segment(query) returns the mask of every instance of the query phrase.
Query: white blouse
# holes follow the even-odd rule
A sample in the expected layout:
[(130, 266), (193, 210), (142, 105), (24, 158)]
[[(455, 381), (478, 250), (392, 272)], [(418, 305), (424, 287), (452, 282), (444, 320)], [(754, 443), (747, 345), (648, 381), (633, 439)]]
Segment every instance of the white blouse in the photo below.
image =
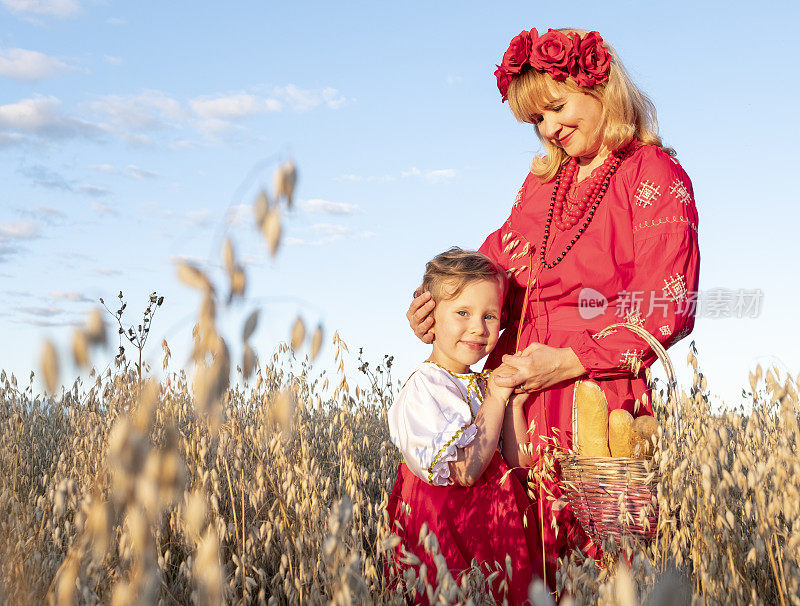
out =
[(416, 476), (435, 487), (451, 485), (449, 462), (457, 459), (457, 448), (462, 448), (471, 443), (478, 429), (473, 423), (474, 418), (483, 400), (487, 375), (483, 373), (458, 374), (450, 372), (431, 362), (424, 362), (415, 370), (406, 382), (388, 412), (388, 420), (391, 439), (401, 452), (405, 463)]

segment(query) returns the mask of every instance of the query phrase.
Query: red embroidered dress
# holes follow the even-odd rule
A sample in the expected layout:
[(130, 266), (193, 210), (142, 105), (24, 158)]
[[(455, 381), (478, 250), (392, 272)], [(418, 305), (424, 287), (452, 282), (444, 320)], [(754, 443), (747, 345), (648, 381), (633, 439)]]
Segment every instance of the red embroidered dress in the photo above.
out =
[[(454, 374), (432, 363), (424, 363), (417, 368), (401, 390), (387, 415), (391, 438), (404, 456), (387, 507), (392, 531), (401, 538), (396, 560), (388, 564), (401, 574), (404, 566), (401, 546), (417, 557), (426, 567), (428, 585), (437, 586), (437, 562), (419, 540), (423, 525), (437, 537), (440, 552), (451, 575), (458, 581), (460, 573), (469, 568), (474, 558), (486, 576), (496, 570), (500, 571), (489, 587), (498, 603), (506, 597), (511, 604), (525, 604), (531, 579), (542, 576), (541, 547), (538, 536), (525, 531), (524, 515), (536, 519), (522, 487), (497, 450), (482, 476), (474, 485), (466, 487), (454, 484), (450, 477), (449, 462), (456, 460), (459, 448), (463, 448), (479, 437), (473, 421), (485, 394), (485, 376), (481, 374)], [(506, 576), (506, 554), (510, 557), (511, 579)], [(426, 595), (417, 595), (415, 603), (429, 603)], [(504, 580), (508, 590), (501, 589)]]
[[(645, 342), (631, 332), (620, 330), (599, 338), (595, 334), (609, 324), (627, 321), (644, 327), (667, 347), (690, 333), (694, 323), (699, 263), (697, 228), (698, 219), (690, 180), (678, 162), (655, 146), (639, 145), (620, 164), (588, 227), (566, 255), (562, 254), (586, 219), (564, 233), (551, 224), (548, 264), (561, 255), (564, 259), (552, 269), (543, 268), (536, 274), (546, 219), (556, 180), (543, 184), (529, 173), (504, 225), (487, 238), (480, 250), (503, 266), (512, 277), (506, 304), (507, 325), (495, 349), (487, 360), (486, 369), (499, 366), (503, 354), (514, 353), (521, 308), (527, 306), (519, 347), (520, 351), (534, 341), (555, 347), (571, 347), (587, 370), (589, 378), (598, 382), (605, 393), (610, 410), (624, 408), (634, 414), (634, 403), (647, 389), (641, 373), (634, 379), (631, 370), (633, 360), (640, 360), (643, 368), (657, 359)], [(572, 447), (573, 381), (532, 395), (526, 405), (527, 420), (535, 425), (531, 440), (535, 445), (542, 436), (553, 438), (558, 427), (561, 447)], [(552, 583), (555, 560), (569, 546), (585, 547), (587, 540), (568, 506), (556, 513), (550, 510), (551, 501), (544, 501), (548, 582)], [(580, 182), (568, 198), (580, 199), (596, 174)], [(531, 265), (536, 276), (528, 300), (523, 302)], [(558, 537), (550, 525), (553, 515), (559, 528)], [(539, 524), (529, 524), (528, 529), (538, 529)], [(648, 406), (638, 412), (651, 412)]]

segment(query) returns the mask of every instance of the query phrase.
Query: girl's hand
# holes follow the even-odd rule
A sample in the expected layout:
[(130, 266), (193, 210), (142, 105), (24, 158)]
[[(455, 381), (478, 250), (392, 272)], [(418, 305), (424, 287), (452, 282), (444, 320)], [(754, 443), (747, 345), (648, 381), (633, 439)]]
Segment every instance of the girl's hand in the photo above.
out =
[(488, 393), (498, 398), (504, 402), (507, 402), (513, 393), (515, 385), (498, 385), (497, 380), (501, 378), (505, 378), (513, 376), (517, 372), (517, 369), (506, 364), (503, 364), (491, 373), (488, 383)]
[(434, 335), (433, 328), (434, 322), (433, 311), (435, 304), (429, 292), (424, 292), (414, 298), (410, 305), (406, 314), (410, 326), (414, 333), (423, 343), (432, 344), (434, 340)]
[(574, 352), (571, 348), (557, 348), (544, 345), (540, 343), (532, 343), (523, 352), (513, 355), (503, 355), (503, 363), (518, 369), (515, 374), (508, 376), (497, 376), (498, 386), (507, 387), (519, 386), (520, 391), (530, 392), (543, 390), (562, 382), (574, 379), (583, 375), (587, 372)]
[(526, 392), (522, 392), (520, 393), (513, 393), (508, 401), (508, 406), (517, 409), (521, 409), (530, 396), (530, 394)]

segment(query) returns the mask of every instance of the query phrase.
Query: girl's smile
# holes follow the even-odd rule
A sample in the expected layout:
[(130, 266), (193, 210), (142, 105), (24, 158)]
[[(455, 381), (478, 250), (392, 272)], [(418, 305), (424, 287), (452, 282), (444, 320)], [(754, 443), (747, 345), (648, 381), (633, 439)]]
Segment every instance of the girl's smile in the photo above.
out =
[(479, 280), (467, 284), (457, 296), (438, 301), (434, 310), (435, 323), (433, 349), (430, 360), (455, 373), (468, 373), (471, 365), (476, 363), (488, 354), (494, 347), (498, 340), (503, 296), (503, 288), (499, 280)]

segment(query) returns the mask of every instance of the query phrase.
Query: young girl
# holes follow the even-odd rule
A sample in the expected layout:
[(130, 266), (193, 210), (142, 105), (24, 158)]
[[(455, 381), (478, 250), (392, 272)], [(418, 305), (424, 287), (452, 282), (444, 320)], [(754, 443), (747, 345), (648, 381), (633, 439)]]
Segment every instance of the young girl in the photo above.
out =
[[(523, 488), (498, 451), (498, 439), (505, 424), (508, 433), (504, 449), (514, 464), (519, 464), (518, 440), (526, 441), (522, 408), (525, 396), (512, 397), (512, 388), (497, 387), (495, 377), (514, 370), (504, 366), (491, 373), (473, 373), (469, 368), (490, 353), (498, 340), (506, 275), (497, 265), (480, 253), (453, 248), (428, 262), (422, 287), (436, 300), (434, 338), (431, 356), (411, 374), (388, 413), (391, 438), (404, 457), (387, 507), (392, 529), (401, 539), (394, 565), (401, 569), (400, 558), (404, 548), (426, 565), (428, 583), (435, 586), (437, 565), (419, 540), (423, 524), (435, 535), (448, 569), (455, 579), (476, 560), (486, 575), (500, 567), (500, 574), (488, 588), (499, 602), (505, 597), (510, 603), (521, 604), (527, 600), (528, 586), (533, 578), (541, 576), (541, 547), (535, 543), (535, 533), (525, 532), (524, 515), (530, 517), (529, 524), (536, 524)], [(506, 578), (506, 555), (510, 556), (512, 577)], [(508, 583), (507, 593), (499, 589), (503, 579)], [(423, 603), (427, 596), (417, 596)]]

